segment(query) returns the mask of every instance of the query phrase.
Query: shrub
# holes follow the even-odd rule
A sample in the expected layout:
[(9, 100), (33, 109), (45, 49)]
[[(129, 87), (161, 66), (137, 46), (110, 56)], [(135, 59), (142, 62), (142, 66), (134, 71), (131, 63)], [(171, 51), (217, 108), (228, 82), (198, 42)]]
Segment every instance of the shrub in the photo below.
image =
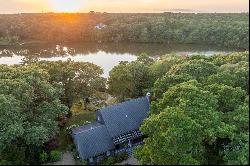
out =
[(88, 162), (85, 160), (80, 160), (80, 164), (83, 165), (88, 165)]
[(128, 157), (127, 153), (122, 153), (124, 154), (120, 154), (116, 156), (108, 157), (99, 163), (98, 165), (113, 165), (121, 162), (127, 159)]
[(72, 149), (73, 156), (75, 160), (80, 160), (80, 158), (78, 152), (76, 148)]
[(85, 160), (77, 159), (79, 160), (75, 160), (75, 165), (88, 165), (88, 162)]
[(79, 127), (83, 125), (89, 124), (92, 122), (88, 121), (85, 121), (85, 122), (80, 125), (81, 124), (74, 124), (66, 128), (67, 131), (70, 135), (71, 133), (71, 129)]
[(58, 150), (54, 150), (50, 152), (50, 160), (54, 162), (57, 161), (59, 161), (61, 158), (61, 152), (57, 151)]
[(59, 146), (58, 137), (57, 139), (56, 137), (51, 139), (46, 143), (45, 144), (45, 151), (51, 151), (60, 147)]
[(71, 144), (70, 146), (69, 144), (70, 150), (71, 151), (77, 150), (76, 149), (76, 148), (75, 144)]
[(127, 159), (128, 159), (128, 154), (126, 153), (122, 153), (124, 154), (121, 154), (117, 156), (116, 157), (116, 163), (122, 162), (123, 161)]
[(6, 160), (0, 160), (0, 165), (12, 165), (11, 162), (10, 162)]
[(115, 164), (115, 157), (109, 157), (105, 159), (98, 164), (99, 165), (111, 165)]
[(48, 161), (48, 157), (49, 157), (47, 153), (44, 151), (41, 153), (40, 152), (39, 158), (41, 163), (46, 163)]

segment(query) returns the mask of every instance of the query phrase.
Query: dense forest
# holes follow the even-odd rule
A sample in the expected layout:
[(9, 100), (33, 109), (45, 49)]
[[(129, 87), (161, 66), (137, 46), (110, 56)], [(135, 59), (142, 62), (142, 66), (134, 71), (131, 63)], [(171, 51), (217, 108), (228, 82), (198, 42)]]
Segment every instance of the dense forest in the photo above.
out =
[[(116, 98), (117, 102), (137, 97), (144, 96), (147, 92), (151, 92), (151, 108), (150, 115), (143, 123), (141, 130), (146, 135), (145, 144), (136, 149), (135, 154), (141, 164), (249, 164), (249, 158), (249, 75), (249, 52), (222, 54), (210, 56), (194, 55), (195, 56), (165, 55), (158, 59), (153, 59), (143, 52), (134, 62), (122, 62), (111, 70), (108, 80), (101, 77), (102, 69), (92, 63), (68, 61), (59, 61), (53, 62), (39, 61), (35, 58), (24, 58), (22, 64), (10, 66), (0, 64), (0, 164), (41, 164), (49, 158), (53, 162), (57, 154), (53, 150), (58, 147), (58, 143), (52, 141), (59, 137), (59, 132), (64, 119), (72, 117), (72, 107), (81, 100), (87, 98), (98, 103), (99, 99), (96, 94), (100, 92), (106, 92)], [(85, 118), (85, 114), (78, 118)], [(63, 139), (68, 135), (62, 135)]]
[[(98, 109), (107, 105), (107, 99), (111, 97), (110, 105), (116, 103), (143, 96), (149, 92), (151, 93), (151, 103), (149, 116), (143, 123), (140, 129), (145, 135), (144, 144), (137, 147), (134, 154), (141, 164), (185, 165), (192, 164), (249, 164), (249, 51), (234, 52), (209, 56), (201, 55), (182, 55), (170, 54), (154, 56), (158, 50), (173, 44), (200, 44), (244, 50), (249, 50), (249, 13), (228, 14), (216, 13), (185, 13), (131, 14), (98, 13), (92, 12), (71, 14), (67, 13), (13, 14), (0, 14), (0, 46), (4, 46), (0, 51), (0, 56), (23, 55), (22, 63), (17, 65), (0, 65), (0, 165), (9, 164), (42, 164), (59, 159), (59, 150), (75, 150), (69, 134), (71, 128), (86, 124), (95, 118), (94, 112)], [(137, 60), (130, 62), (125, 61), (121, 62), (111, 70), (107, 79), (102, 77), (103, 69), (92, 63), (71, 61), (40, 61), (38, 57), (59, 56), (66, 56), (70, 54), (96, 52), (101, 49), (109, 52), (134, 53), (138, 55)], [(164, 44), (154, 49), (141, 45), (141, 49), (148, 53), (138, 53), (137, 43)], [(70, 47), (64, 50), (63, 42), (75, 42), (79, 43), (76, 48)], [(39, 49), (29, 49), (31, 43), (39, 43)], [(92, 42), (88, 48), (83, 48), (80, 42)], [(134, 43), (134, 46), (123, 44), (127, 42)], [(51, 42), (53, 46), (47, 47)]]
[(0, 65), (0, 129), (1, 133), (0, 138), (0, 165), (11, 164), (19, 164), (23, 165), (30, 164), (39, 164), (41, 160), (41, 155), (45, 151), (49, 152), (58, 145), (50, 141), (58, 136), (61, 119), (70, 116), (70, 109), (73, 103), (78, 101), (86, 97), (92, 97), (95, 92), (105, 90), (105, 79), (99, 76), (102, 74), (102, 68), (91, 63), (79, 62), (74, 62), (69, 60), (65, 62), (60, 61), (56, 62), (38, 62), (26, 59), (23, 64), (14, 66)]
[(147, 92), (152, 92), (152, 98), (151, 109), (149, 118), (145, 120), (141, 128), (142, 132), (148, 137), (144, 140), (144, 145), (138, 147), (135, 154), (142, 164), (182, 165), (197, 164), (249, 164), (249, 102), (249, 52), (243, 52), (241, 53), (233, 53), (226, 55), (202, 56), (198, 55), (189, 57), (183, 56), (169, 55), (163, 56), (156, 61), (144, 54), (138, 57), (137, 61), (131, 62), (122, 62), (111, 71), (108, 81), (108, 92), (121, 100), (141, 96)]
[(69, 14), (65, 13), (57, 14), (53, 13), (33, 14), (0, 14), (0, 45), (16, 44), (26, 42), (71, 42), (75, 41), (114, 42), (126, 42), (171, 43), (200, 43), (226, 47), (231, 47), (239, 49), (249, 49), (249, 13), (226, 14), (184, 13), (166, 13), (156, 14), (130, 14), (96, 13), (83, 13)]

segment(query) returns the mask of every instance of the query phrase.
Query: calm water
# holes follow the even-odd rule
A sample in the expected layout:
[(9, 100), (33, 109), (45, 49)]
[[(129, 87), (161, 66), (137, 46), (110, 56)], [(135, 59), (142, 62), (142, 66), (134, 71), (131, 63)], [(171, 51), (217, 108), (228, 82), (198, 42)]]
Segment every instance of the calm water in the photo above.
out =
[(24, 46), (12, 47), (0, 47), (0, 64), (5, 64), (10, 65), (17, 64), (21, 63), (23, 58), (29, 56), (34, 56), (39, 58), (39, 60), (43, 60), (54, 61), (61, 60), (65, 61), (69, 58), (75, 61), (80, 61), (91, 62), (102, 67), (104, 70), (104, 77), (108, 77), (109, 71), (121, 61), (133, 61), (137, 59), (137, 55), (144, 52), (151, 56), (156, 57), (162, 55), (171, 53), (192, 55), (197, 54), (211, 55), (221, 53), (227, 53), (235, 50), (228, 50), (216, 47), (207, 46), (201, 45), (191, 45), (177, 44), (173, 45), (165, 44), (150, 44), (128, 43), (118, 43), (120, 44), (112, 43), (99, 44), (95, 43), (68, 43), (66, 44), (40, 44)]

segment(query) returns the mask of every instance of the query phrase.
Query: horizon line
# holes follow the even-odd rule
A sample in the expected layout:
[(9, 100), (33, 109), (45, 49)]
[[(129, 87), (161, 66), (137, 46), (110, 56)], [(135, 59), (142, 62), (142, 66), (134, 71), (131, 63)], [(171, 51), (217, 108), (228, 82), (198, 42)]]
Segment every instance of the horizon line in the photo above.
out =
[(249, 11), (232, 12), (205, 12), (207, 11), (200, 12), (190, 11), (190, 12), (172, 11), (153, 12), (113, 12), (97, 11), (81, 12), (57, 12), (49, 11), (43, 12), (44, 11), (40, 12), (25, 12), (9, 13), (0, 13), (1, 14), (47, 14), (51, 13), (58, 14), (90, 14), (92, 12), (98, 14), (106, 14), (104, 13), (111, 14), (159, 14), (168, 13), (172, 13), (179, 14), (177, 13), (188, 14), (196, 14), (194, 13), (201, 14), (217, 14), (215, 13), (224, 14), (236, 14), (245, 13), (249, 13)]

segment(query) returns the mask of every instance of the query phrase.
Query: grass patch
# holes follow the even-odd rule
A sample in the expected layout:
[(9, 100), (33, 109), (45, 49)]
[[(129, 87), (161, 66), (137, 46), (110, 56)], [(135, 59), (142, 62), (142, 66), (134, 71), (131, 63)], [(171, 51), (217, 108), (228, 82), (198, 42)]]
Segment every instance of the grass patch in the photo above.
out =
[(0, 45), (5, 46), (9, 45), (10, 44), (8, 40), (2, 39), (0, 37)]
[(83, 111), (82, 106), (78, 105), (74, 105), (71, 109), (72, 115), (68, 120), (66, 124), (60, 131), (58, 139), (59, 141), (59, 150), (62, 151), (70, 150), (70, 147), (73, 143), (70, 136), (68, 131), (67, 128), (73, 125), (82, 125), (86, 123), (86, 121), (92, 122), (95, 121), (95, 112), (91, 111)]
[(73, 143), (69, 134), (69, 131), (66, 129), (74, 125), (82, 125), (86, 124), (87, 120), (89, 122), (94, 122), (96, 119), (95, 114), (95, 110), (107, 106), (106, 101), (108, 97), (108, 94), (103, 92), (98, 92), (94, 95), (96, 96), (89, 99), (92, 101), (85, 106), (83, 100), (81, 100), (77, 103), (76, 103), (72, 106), (70, 112), (71, 110), (72, 115), (67, 121), (65, 125), (60, 131), (58, 138), (59, 144), (59, 150), (62, 151), (67, 151), (65, 150), (71, 151), (71, 146)]

